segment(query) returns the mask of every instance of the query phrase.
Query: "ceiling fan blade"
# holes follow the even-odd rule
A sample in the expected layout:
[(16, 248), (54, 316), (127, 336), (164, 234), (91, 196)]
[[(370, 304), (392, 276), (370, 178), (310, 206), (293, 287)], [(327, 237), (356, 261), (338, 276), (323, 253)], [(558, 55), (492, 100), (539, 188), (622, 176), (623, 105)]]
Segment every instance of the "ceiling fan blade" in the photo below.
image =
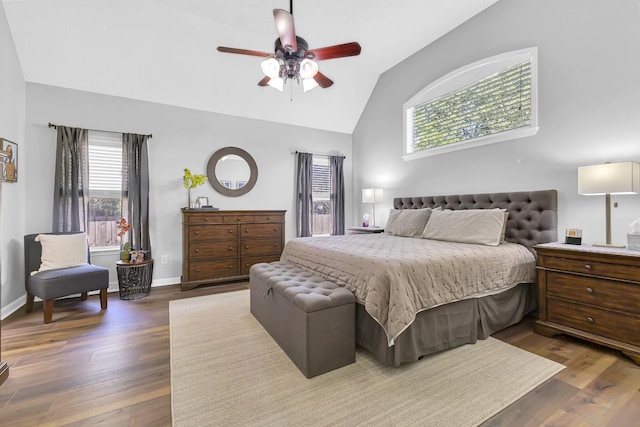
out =
[(330, 79), (320, 72), (319, 72), (313, 77), (316, 82), (317, 82), (319, 86), (323, 88), (327, 88), (333, 85), (334, 82)]
[(218, 45), (217, 50), (221, 52), (228, 53), (248, 55), (254, 56), (265, 57), (273, 56), (273, 54), (265, 52), (243, 49), (232, 48), (228, 47), (219, 46)]
[(361, 52), (361, 46), (356, 42), (351, 42), (342, 44), (331, 46), (315, 49), (311, 49), (307, 51), (307, 55), (312, 54), (315, 56), (311, 59), (321, 60), (332, 59), (336, 58), (352, 56), (358, 56)]
[(263, 86), (268, 86), (268, 84), (271, 79), (270, 77), (266, 76), (263, 79), (258, 82), (258, 86), (265, 87)]
[(297, 52), (297, 45), (293, 15), (286, 11), (281, 9), (274, 9), (273, 11), (277, 32), (283, 47), (290, 52)]

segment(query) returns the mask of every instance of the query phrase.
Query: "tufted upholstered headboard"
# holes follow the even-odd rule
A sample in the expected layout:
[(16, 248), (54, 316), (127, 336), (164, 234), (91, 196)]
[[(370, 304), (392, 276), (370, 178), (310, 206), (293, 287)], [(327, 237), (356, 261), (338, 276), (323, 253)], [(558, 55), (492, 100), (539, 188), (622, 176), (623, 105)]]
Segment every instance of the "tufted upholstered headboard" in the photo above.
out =
[(393, 205), (395, 209), (417, 209), (430, 207), (434, 208), (440, 206), (444, 209), (479, 209), (502, 208), (508, 210), (509, 214), (505, 236), (506, 241), (522, 244), (531, 249), (537, 244), (557, 241), (557, 190), (543, 190), (541, 191), (515, 192), (437, 196), (394, 198)]

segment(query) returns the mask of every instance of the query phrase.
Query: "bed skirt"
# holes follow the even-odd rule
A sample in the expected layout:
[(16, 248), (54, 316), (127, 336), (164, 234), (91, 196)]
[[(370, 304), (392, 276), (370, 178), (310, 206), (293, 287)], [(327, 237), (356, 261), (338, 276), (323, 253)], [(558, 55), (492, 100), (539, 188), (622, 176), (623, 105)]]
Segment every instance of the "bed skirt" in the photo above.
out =
[(520, 284), (501, 293), (480, 298), (473, 298), (443, 305), (418, 313), (415, 320), (395, 341), (394, 346), (388, 347), (386, 334), (380, 326), (365, 310), (363, 304), (356, 304), (356, 343), (368, 350), (381, 363), (388, 366), (398, 366), (402, 363), (417, 361), (423, 356), (470, 343), (474, 343), (479, 339), (485, 339), (495, 332), (517, 323), (526, 315), (537, 308), (535, 284)]

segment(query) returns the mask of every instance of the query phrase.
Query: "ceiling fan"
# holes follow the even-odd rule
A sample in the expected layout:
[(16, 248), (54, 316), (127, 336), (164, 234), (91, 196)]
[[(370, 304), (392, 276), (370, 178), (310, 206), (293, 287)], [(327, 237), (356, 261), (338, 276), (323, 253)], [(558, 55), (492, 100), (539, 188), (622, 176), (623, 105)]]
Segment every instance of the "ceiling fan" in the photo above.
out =
[(275, 40), (275, 48), (273, 53), (219, 46), (217, 50), (221, 52), (263, 57), (267, 58), (260, 64), (265, 77), (257, 84), (261, 86), (270, 86), (282, 92), (286, 80), (294, 80), (298, 82), (302, 79), (304, 92), (312, 89), (317, 86), (328, 89), (334, 82), (319, 71), (317, 61), (359, 55), (362, 47), (357, 42), (353, 42), (313, 49), (308, 49), (308, 44), (303, 38), (296, 35), (295, 30), (292, 6), (293, 0), (290, 0), (290, 12), (280, 9), (273, 10), (277, 33), (280, 37)]

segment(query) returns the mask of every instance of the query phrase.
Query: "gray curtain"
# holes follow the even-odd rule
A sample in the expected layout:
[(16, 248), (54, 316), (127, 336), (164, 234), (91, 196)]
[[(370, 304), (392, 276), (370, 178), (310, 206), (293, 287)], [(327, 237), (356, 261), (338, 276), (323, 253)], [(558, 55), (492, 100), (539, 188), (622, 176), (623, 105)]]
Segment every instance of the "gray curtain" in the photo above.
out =
[(344, 185), (343, 170), (343, 166), (344, 156), (329, 156), (330, 166), (330, 173), (331, 185), (330, 196), (332, 220), (332, 235), (344, 235), (345, 233)]
[(296, 157), (297, 161), (297, 172), (296, 176), (297, 186), (296, 211), (297, 221), (297, 237), (307, 237), (312, 235), (312, 211), (313, 207), (312, 200), (312, 173), (313, 165), (312, 161), (313, 155), (310, 153), (302, 153), (298, 152)]
[(124, 214), (126, 206), (126, 217), (132, 227), (128, 235), (132, 247), (141, 250), (151, 250), (149, 234), (149, 178), (147, 144), (148, 136), (128, 133), (124, 133), (123, 138), (122, 165), (122, 205)]
[(55, 168), (54, 187), (53, 222), (52, 231), (57, 232), (80, 231), (87, 231), (88, 213), (88, 131), (85, 129), (57, 126), (56, 164)]

